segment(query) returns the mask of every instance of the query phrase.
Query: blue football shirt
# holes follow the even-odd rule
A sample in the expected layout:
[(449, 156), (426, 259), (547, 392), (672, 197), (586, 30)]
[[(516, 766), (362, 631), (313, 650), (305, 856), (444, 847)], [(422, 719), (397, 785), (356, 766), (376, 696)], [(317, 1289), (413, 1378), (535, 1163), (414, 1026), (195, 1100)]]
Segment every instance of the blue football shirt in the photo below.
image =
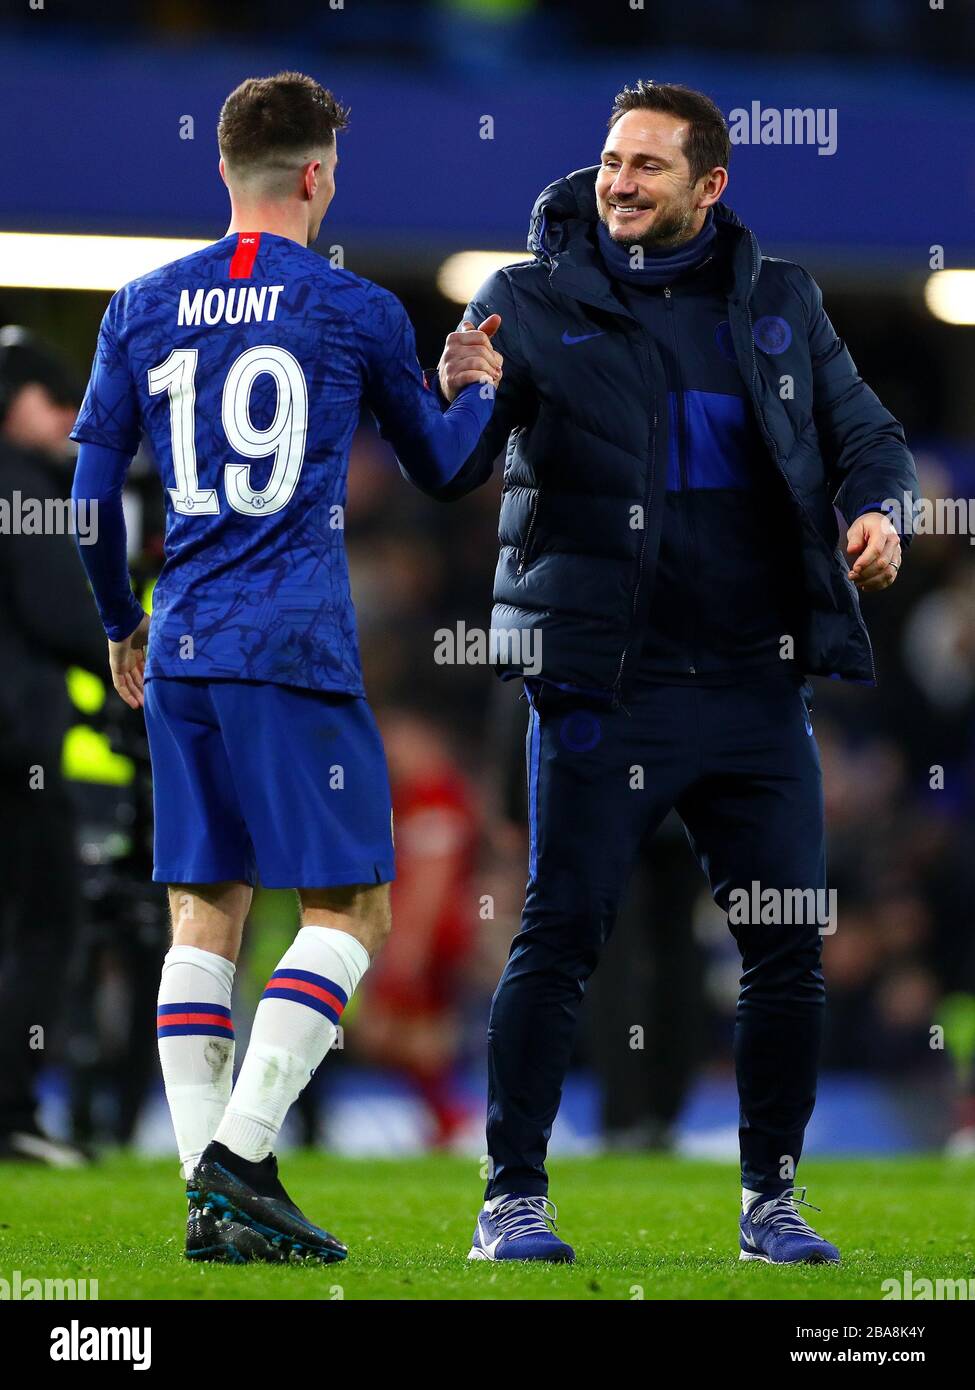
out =
[[(246, 679), (362, 694), (362, 681), (344, 543), (344, 513), (349, 452), (363, 402), (372, 409), (407, 473), (425, 485), (449, 480), (473, 451), (493, 406), (493, 393), (468, 386), (444, 415), (418, 367), (413, 329), (397, 297), (289, 239), (266, 233), (235, 233), (124, 286), (111, 300), (102, 323), (90, 382), (72, 438), (116, 453), (122, 474), (143, 436), (159, 468), (166, 499), (165, 562), (155, 589), (146, 675)], [(106, 626), (111, 602), (90, 546), (82, 550)]]

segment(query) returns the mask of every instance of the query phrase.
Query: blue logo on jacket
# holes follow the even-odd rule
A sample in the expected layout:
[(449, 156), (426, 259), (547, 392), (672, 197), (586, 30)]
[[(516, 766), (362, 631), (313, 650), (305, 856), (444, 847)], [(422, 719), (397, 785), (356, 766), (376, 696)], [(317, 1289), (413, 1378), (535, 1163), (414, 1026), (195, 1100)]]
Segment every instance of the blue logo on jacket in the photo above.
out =
[(790, 346), (792, 339), (792, 330), (784, 318), (777, 316), (763, 316), (756, 320), (753, 327), (753, 336), (757, 347), (766, 354), (775, 355), (783, 353)]
[(564, 345), (571, 346), (599, 336), (604, 336), (604, 331), (599, 331), (578, 336), (570, 335), (567, 331), (563, 331), (561, 340)]
[[(753, 324), (753, 338), (756, 345), (762, 352), (771, 355), (778, 355), (786, 351), (792, 342), (792, 331), (787, 321), (779, 316), (769, 315), (758, 318)], [(736, 359), (730, 324), (728, 320), (724, 320), (716, 326), (714, 335), (715, 343), (722, 356), (733, 363)]]

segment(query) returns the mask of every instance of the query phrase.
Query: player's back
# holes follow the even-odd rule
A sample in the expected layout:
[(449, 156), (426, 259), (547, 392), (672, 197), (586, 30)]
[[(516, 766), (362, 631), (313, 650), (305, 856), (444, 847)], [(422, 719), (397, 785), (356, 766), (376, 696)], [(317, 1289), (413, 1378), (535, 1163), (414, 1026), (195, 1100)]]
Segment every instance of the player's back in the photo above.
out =
[(365, 384), (361, 345), (366, 334), (381, 334), (394, 297), (281, 235), (236, 233), (128, 285), (116, 295), (107, 317), (138, 398), (139, 421), (158, 465), (166, 494), (166, 560), (155, 592), (148, 674), (243, 678), (362, 693), (343, 529), (348, 457)]

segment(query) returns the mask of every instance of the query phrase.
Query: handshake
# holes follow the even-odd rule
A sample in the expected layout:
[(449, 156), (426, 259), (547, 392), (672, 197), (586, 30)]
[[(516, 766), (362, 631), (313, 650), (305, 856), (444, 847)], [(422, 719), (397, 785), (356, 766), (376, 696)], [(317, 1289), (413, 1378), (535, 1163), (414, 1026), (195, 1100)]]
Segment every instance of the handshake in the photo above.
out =
[(441, 389), (448, 402), (452, 402), (460, 391), (469, 384), (482, 383), (497, 387), (501, 381), (503, 357), (492, 348), (491, 341), (501, 325), (501, 316), (493, 313), (477, 327), (465, 320), (459, 330), (447, 336), (443, 353), (438, 366), (438, 374)]

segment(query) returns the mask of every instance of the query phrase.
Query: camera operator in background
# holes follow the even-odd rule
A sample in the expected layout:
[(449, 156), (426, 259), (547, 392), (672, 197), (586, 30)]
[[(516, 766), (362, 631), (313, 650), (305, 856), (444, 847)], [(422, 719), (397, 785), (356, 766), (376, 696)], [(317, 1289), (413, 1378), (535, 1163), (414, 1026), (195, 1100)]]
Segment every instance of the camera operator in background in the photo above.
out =
[(84, 388), (67, 362), (26, 330), (8, 325), (0, 333), (0, 769), (0, 1157), (71, 1167), (84, 1161), (83, 1153), (46, 1135), (37, 1116), (36, 1080), (57, 1030), (77, 933), (80, 895), (76, 812), (61, 770), (62, 741), (73, 717), (64, 674), (73, 665), (107, 676), (104, 638), (76, 552), (69, 509), (73, 453), (68, 438)]

